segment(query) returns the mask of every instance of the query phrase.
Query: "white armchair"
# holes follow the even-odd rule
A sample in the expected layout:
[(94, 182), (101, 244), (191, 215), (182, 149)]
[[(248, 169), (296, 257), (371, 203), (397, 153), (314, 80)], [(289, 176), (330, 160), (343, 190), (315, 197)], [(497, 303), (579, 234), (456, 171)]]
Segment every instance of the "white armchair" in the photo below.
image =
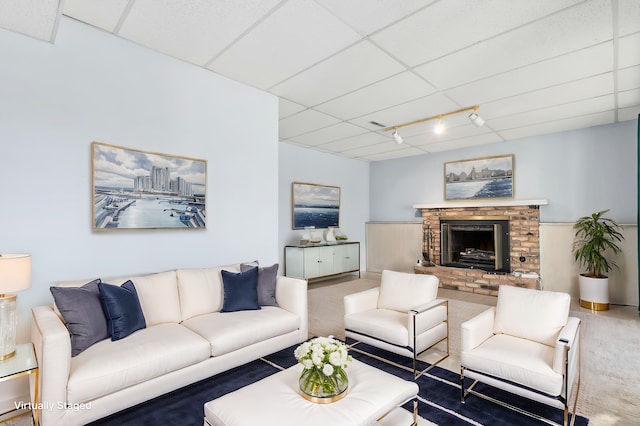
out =
[[(404, 356), (412, 358), (414, 378), (418, 377), (444, 359), (449, 355), (448, 332), (448, 304), (446, 299), (437, 299), (439, 280), (433, 275), (405, 273), (383, 270), (380, 287), (345, 296), (344, 301), (345, 315), (344, 320), (346, 337), (356, 340), (352, 348), (360, 342)], [(424, 370), (417, 372), (417, 356), (446, 339), (446, 350), (444, 354)]]
[[(462, 324), (461, 337), (461, 399), (463, 403), (468, 394), (486, 397), (473, 389), (478, 381), (539, 402), (564, 410), (564, 425), (568, 423), (569, 402), (575, 382), (576, 386), (573, 413), (574, 417), (580, 380), (579, 357), (580, 319), (569, 316), (570, 296), (564, 293), (526, 289), (510, 286), (500, 286), (497, 305), (483, 312)], [(472, 384), (465, 390), (465, 377), (472, 379)]]

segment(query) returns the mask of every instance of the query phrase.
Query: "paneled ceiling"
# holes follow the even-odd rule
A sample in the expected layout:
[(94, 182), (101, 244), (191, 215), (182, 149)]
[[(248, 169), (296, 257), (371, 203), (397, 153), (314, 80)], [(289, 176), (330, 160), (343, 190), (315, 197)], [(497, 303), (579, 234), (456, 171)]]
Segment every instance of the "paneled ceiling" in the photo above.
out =
[[(640, 0), (212, 0), (0, 0), (0, 27), (53, 42), (61, 13), (143, 46), (277, 95), (280, 100), (279, 140), (346, 157), (374, 161), (418, 155), (636, 119), (640, 111)], [(389, 131), (374, 123), (389, 127), (475, 105), (486, 124), (479, 128), (469, 122), (467, 112), (444, 117), (445, 132), (437, 136), (432, 130), (438, 119), (400, 129), (404, 142), (396, 145)]]

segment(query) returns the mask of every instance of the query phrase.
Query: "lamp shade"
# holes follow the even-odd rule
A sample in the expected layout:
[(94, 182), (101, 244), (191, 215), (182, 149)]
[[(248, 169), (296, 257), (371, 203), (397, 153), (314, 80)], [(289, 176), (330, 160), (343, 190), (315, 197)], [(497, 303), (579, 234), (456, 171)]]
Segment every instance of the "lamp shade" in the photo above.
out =
[(27, 254), (0, 254), (0, 294), (3, 294), (20, 291), (31, 287), (31, 255)]

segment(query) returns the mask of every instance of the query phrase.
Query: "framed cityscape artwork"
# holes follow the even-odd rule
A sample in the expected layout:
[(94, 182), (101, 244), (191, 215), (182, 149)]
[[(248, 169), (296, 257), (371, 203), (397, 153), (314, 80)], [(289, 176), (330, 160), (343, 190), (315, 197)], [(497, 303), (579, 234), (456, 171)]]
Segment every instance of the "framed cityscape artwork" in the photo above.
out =
[(206, 228), (206, 178), (207, 164), (205, 160), (149, 152), (93, 142), (92, 147), (92, 224), (94, 230), (139, 229), (183, 229)]
[(293, 229), (301, 229), (311, 226), (320, 229), (331, 227), (339, 227), (340, 211), (340, 187), (298, 182), (292, 182), (292, 207)]
[(513, 169), (514, 155), (503, 155), (458, 161), (445, 163), (444, 170), (445, 200), (491, 198), (513, 198)]

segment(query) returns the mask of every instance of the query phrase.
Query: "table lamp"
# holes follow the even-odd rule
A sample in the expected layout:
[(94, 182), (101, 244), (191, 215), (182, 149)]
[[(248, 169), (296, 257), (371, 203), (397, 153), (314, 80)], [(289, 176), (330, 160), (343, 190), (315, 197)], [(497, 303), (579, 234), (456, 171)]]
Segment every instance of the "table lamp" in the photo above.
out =
[(31, 255), (25, 254), (0, 254), (0, 362), (15, 355), (17, 322), (17, 296), (9, 293), (26, 289), (31, 286)]

